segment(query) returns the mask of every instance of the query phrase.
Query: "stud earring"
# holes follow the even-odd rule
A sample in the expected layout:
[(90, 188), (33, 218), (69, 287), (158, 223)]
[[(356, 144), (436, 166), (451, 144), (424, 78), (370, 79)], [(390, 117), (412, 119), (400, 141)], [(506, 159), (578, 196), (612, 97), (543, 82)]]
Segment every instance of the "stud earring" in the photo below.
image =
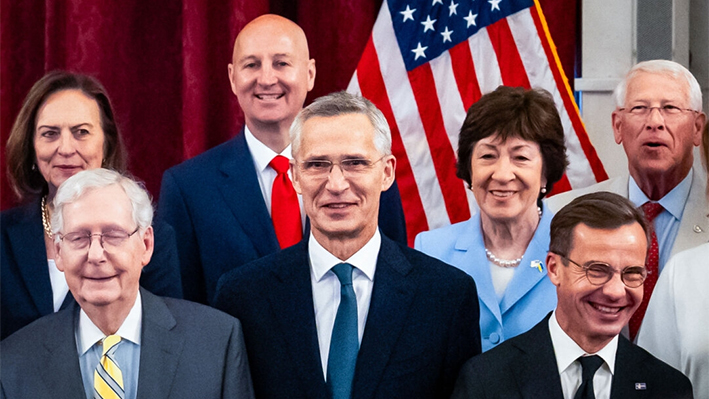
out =
[(540, 191), (541, 191), (542, 194), (546, 194), (547, 192), (547, 191), (546, 187), (542, 187)]

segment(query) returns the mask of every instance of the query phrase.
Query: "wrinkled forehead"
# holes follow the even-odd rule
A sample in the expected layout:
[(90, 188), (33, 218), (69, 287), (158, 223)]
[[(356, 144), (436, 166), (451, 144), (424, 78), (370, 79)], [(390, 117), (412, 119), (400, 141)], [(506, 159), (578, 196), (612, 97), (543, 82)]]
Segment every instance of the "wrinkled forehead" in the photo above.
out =
[(627, 88), (626, 97), (626, 101), (643, 100), (659, 100), (689, 102), (689, 83), (680, 75), (675, 75), (668, 71), (658, 72), (642, 71), (638, 71), (629, 78)]

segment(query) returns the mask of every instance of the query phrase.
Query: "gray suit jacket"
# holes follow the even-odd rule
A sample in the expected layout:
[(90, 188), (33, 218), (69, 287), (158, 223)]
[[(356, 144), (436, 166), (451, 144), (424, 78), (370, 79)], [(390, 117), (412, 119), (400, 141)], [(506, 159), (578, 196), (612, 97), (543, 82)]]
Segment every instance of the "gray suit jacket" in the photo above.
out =
[[(697, 171), (695, 170), (679, 229), (671, 252), (671, 256), (684, 250), (698, 246), (709, 241), (709, 219), (707, 215), (709, 208), (706, 192), (706, 183)], [(602, 191), (614, 192), (628, 199), (629, 193), (628, 187), (629, 175), (624, 175), (598, 183), (588, 187), (574, 190), (553, 196), (546, 200), (547, 206), (555, 213), (574, 199), (585, 194)]]
[[(143, 310), (141, 351), (137, 398), (253, 398), (253, 393), (240, 322), (230, 316), (211, 308), (181, 300), (158, 297), (141, 288)], [(79, 313), (79, 306), (75, 304), (70, 308), (41, 318), (1, 342), (2, 363), (0, 373), (0, 398), (81, 398), (85, 395), (78, 358), (74, 329)]]

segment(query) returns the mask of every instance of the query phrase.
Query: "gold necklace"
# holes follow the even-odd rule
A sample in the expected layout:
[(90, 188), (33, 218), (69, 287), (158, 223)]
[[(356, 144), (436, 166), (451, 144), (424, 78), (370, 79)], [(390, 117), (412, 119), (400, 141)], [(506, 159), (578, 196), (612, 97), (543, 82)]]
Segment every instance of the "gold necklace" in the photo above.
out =
[(41, 202), (42, 222), (44, 229), (44, 231), (49, 238), (52, 239), (53, 235), (51, 230), (51, 226), (49, 220), (49, 214), (48, 209), (46, 205), (46, 200), (47, 196), (46, 195), (42, 197)]

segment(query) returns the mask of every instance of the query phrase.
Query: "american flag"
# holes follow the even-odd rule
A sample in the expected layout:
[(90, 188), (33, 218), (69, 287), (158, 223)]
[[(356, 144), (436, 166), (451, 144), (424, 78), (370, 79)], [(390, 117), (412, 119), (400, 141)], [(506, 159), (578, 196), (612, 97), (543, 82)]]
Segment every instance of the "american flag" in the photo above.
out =
[(564, 178), (554, 186), (554, 193), (585, 186), (607, 179), (607, 175), (588, 137), (560, 64), (540, 7), (537, 0), (386, 0), (383, 4), (361, 59), (347, 90), (370, 99), (384, 113), (391, 127), (393, 139), (392, 150), (397, 159), (397, 180), (401, 193), (410, 244), (419, 232), (428, 230), (469, 219), (476, 206), (474, 198), (463, 182), (455, 176), (455, 167), (458, 133), (466, 114), (466, 110), (484, 94), (492, 91), (500, 85), (543, 88), (553, 94), (565, 130), (567, 150), (570, 163)]

